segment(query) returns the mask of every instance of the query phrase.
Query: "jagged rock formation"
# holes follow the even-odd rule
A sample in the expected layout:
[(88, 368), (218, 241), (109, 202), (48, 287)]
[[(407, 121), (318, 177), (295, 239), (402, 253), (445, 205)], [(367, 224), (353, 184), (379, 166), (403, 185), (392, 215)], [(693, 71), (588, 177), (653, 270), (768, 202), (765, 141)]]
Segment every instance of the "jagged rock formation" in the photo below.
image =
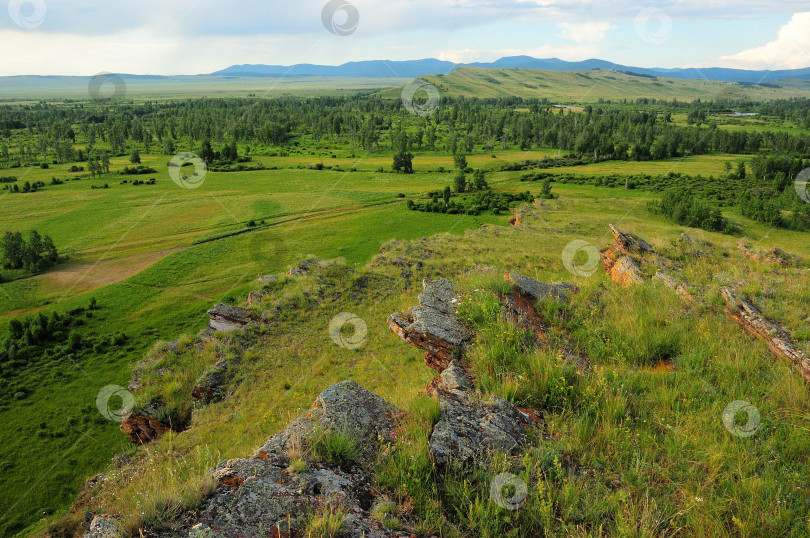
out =
[(251, 311), (244, 308), (219, 303), (207, 312), (210, 319), (209, 327), (215, 331), (228, 332), (242, 329), (255, 322), (252, 316)]
[(204, 373), (195, 384), (192, 390), (192, 397), (206, 404), (218, 401), (224, 398), (227, 384), (233, 379), (235, 373), (230, 362), (224, 360), (218, 362)]
[(89, 532), (85, 534), (83, 538), (118, 538), (120, 534), (117, 529), (117, 520), (113, 516), (105, 515), (97, 515), (92, 520), (89, 527)]
[(646, 280), (637, 261), (628, 256), (619, 259), (611, 268), (609, 272), (612, 280), (616, 283), (626, 287), (642, 283)]
[(337, 260), (327, 260), (314, 258), (302, 260), (297, 266), (291, 268), (289, 272), (290, 276), (305, 276), (310, 274), (315, 269), (328, 267), (337, 263)]
[(563, 283), (551, 284), (552, 285), (541, 283), (533, 279), (517, 273), (507, 273), (504, 278), (514, 286), (515, 291), (528, 300), (535, 302), (539, 300), (551, 299), (558, 302), (565, 303), (569, 302), (571, 295), (578, 293), (579, 289), (576, 285)]
[[(249, 458), (228, 460), (219, 464), (214, 471), (217, 487), (215, 493), (206, 503), (189, 535), (216, 538), (302, 535), (307, 518), (326, 509), (340, 510), (345, 516), (341, 535), (375, 537), (409, 536), (409, 534), (386, 529), (369, 515), (374, 499), (381, 496), (372, 487), (364, 466), (373, 459), (380, 444), (393, 441), (399, 411), (396, 407), (351, 381), (346, 381), (330, 387), (319, 395), (311, 411), (306, 417), (296, 420), (285, 430), (271, 437), (255, 455)], [(290, 468), (290, 450), (305, 454), (319, 429), (344, 432), (356, 441), (360, 450), (358, 460), (342, 467), (327, 463), (314, 462), (307, 456), (307, 467), (299, 472)]]
[(751, 250), (750, 247), (740, 240), (737, 244), (739, 249), (744, 256), (759, 263), (767, 263), (776, 264), (781, 266), (785, 266), (797, 263), (799, 259), (789, 254), (783, 250), (774, 246), (770, 248), (768, 253), (757, 253)]
[(162, 406), (159, 402), (151, 402), (141, 409), (124, 415), (119, 429), (125, 434), (129, 436), (131, 442), (135, 444), (145, 444), (153, 441), (162, 435), (172, 430), (172, 428), (161, 421), (158, 417), (159, 411)]
[(429, 451), (436, 465), (443, 466), (455, 461), (479, 464), (485, 463), (488, 455), (496, 451), (517, 456), (530, 440), (529, 433), (543, 423), (538, 412), (520, 410), (509, 402), (495, 396), (484, 402), (473, 390), (473, 384), (467, 373), (457, 362), (453, 362), (432, 385), (432, 392), (439, 400), (441, 414), (429, 441)]
[(642, 239), (620, 230), (610, 224), (611, 231), (615, 239), (614, 243), (600, 251), (603, 266), (613, 281), (623, 286), (627, 287), (644, 282), (645, 278), (640, 268), (639, 261), (635, 258), (650, 253), (654, 253), (653, 247)]
[(388, 319), (389, 328), (406, 342), (426, 351), (425, 361), (428, 366), (439, 372), (443, 371), (455, 357), (460, 357), (471, 340), (471, 334), (457, 317), (458, 295), (452, 282), (444, 278), (434, 281), (423, 281), (424, 290), (419, 296), (419, 305), (410, 308), (408, 312), (392, 314)]
[(730, 287), (722, 287), (721, 293), (726, 305), (726, 312), (733, 319), (745, 330), (765, 342), (772, 353), (778, 357), (786, 359), (793, 363), (806, 381), (810, 383), (810, 360), (804, 352), (796, 347), (789, 333), (780, 325), (764, 317), (759, 308), (747, 297), (736, 294)]

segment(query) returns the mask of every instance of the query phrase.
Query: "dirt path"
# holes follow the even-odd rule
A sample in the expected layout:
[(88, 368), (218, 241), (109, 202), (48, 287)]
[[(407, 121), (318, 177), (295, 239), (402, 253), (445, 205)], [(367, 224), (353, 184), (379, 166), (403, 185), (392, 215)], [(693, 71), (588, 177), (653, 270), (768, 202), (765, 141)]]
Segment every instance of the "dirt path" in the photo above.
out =
[(167, 256), (184, 249), (185, 247), (177, 247), (177, 248), (113, 259), (67, 267), (31, 277), (28, 279), (45, 279), (59, 284), (84, 288), (98, 288), (120, 282), (142, 271)]

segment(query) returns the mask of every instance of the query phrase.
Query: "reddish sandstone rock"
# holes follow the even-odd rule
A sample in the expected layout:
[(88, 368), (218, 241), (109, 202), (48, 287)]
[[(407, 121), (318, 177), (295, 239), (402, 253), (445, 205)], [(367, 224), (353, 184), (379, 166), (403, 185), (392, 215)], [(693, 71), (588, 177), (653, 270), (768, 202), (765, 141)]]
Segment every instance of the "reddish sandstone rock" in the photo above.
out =
[(619, 259), (613, 266), (610, 271), (611, 279), (618, 284), (627, 287), (644, 282), (644, 276), (637, 262), (628, 255)]
[(120, 430), (125, 434), (129, 436), (131, 442), (137, 444), (145, 444), (150, 443), (171, 430), (171, 429), (156, 418), (142, 413), (135, 413), (125, 417), (120, 426)]

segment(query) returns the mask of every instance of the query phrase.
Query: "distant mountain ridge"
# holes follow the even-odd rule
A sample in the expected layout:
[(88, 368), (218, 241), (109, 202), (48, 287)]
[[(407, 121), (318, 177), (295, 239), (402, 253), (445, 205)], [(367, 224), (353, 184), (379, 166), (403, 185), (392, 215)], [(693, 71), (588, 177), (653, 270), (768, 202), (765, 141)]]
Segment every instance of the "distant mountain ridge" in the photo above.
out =
[(755, 83), (768, 83), (788, 79), (810, 80), (810, 67), (791, 70), (762, 70), (758, 71), (726, 68), (646, 68), (627, 66), (598, 59), (571, 62), (555, 58), (539, 59), (528, 56), (505, 57), (493, 62), (457, 63), (434, 59), (425, 59), (409, 61), (394, 61), (382, 60), (350, 62), (337, 66), (298, 64), (290, 66), (251, 64), (235, 65), (213, 73), (211, 75), (269, 77), (294, 76), (326, 76), (392, 78), (412, 78), (429, 75), (448, 74), (458, 67), (503, 68), (530, 69), (558, 71), (573, 71), (597, 69), (604, 69), (680, 79), (704, 79), (728, 82)]

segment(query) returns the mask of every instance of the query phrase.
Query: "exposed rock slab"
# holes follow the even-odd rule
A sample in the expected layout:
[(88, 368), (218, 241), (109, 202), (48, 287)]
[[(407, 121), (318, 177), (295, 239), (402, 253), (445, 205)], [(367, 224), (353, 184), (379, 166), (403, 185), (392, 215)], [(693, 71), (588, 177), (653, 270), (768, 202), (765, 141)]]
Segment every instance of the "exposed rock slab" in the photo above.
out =
[(441, 279), (434, 281), (423, 281), (424, 290), (419, 296), (420, 305), (410, 308), (408, 312), (392, 314), (388, 319), (389, 328), (409, 344), (426, 351), (425, 361), (428, 366), (440, 372), (444, 370), (454, 358), (463, 354), (472, 337), (469, 331), (457, 317), (458, 295), (452, 282), (446, 279)]
[[(252, 457), (224, 461), (213, 470), (217, 486), (213, 496), (203, 505), (197, 524), (189, 531), (189, 536), (223, 537), (301, 536), (308, 517), (330, 507), (346, 514), (340, 535), (375, 537), (408, 536), (407, 533), (386, 529), (370, 516), (372, 500), (380, 494), (374, 490), (362, 464), (371, 461), (381, 442), (392, 442), (399, 409), (353, 382), (348, 381), (330, 387), (319, 396), (307, 417), (293, 422), (287, 430), (275, 435)], [(349, 432), (363, 450), (360, 463), (347, 469), (309, 461), (303, 472), (296, 472), (289, 468), (288, 448), (306, 447), (307, 437), (316, 423), (326, 428)]]
[(612, 267), (609, 272), (611, 279), (615, 282), (625, 287), (629, 287), (633, 285), (643, 283), (645, 279), (638, 263), (632, 257), (626, 256), (619, 259)]
[(772, 353), (778, 357), (786, 359), (793, 363), (806, 381), (810, 383), (810, 360), (804, 352), (797, 348), (789, 333), (780, 325), (764, 317), (761, 311), (749, 298), (736, 294), (730, 287), (722, 287), (721, 294), (725, 302), (725, 308), (728, 315), (738, 323), (743, 329), (764, 341)]
[(642, 238), (634, 236), (628, 232), (620, 230), (611, 224), (610, 228), (615, 240), (615, 246), (621, 251), (628, 254), (637, 254), (641, 255), (654, 252), (654, 248)]
[(89, 532), (84, 535), (83, 538), (117, 538), (123, 535), (117, 529), (117, 520), (115, 517), (108, 515), (97, 515), (92, 520), (89, 527)]
[(515, 291), (533, 302), (549, 299), (561, 303), (567, 303), (570, 299), (571, 295), (578, 293), (579, 288), (572, 284), (561, 283), (549, 284), (542, 283), (529, 277), (516, 273), (507, 273), (504, 278), (514, 286)]
[(256, 321), (253, 318), (250, 310), (243, 308), (219, 303), (207, 312), (210, 319), (209, 327), (215, 331), (228, 332), (242, 329)]
[(432, 390), (439, 401), (441, 414), (429, 441), (429, 451), (435, 463), (441, 467), (455, 461), (466, 463), (485, 464), (489, 455), (495, 452), (503, 453), (515, 456), (520, 454), (530, 441), (530, 432), (543, 424), (538, 412), (519, 409), (509, 402), (495, 396), (484, 402), (472, 389), (472, 381), (460, 365), (453, 363), (442, 374)]

